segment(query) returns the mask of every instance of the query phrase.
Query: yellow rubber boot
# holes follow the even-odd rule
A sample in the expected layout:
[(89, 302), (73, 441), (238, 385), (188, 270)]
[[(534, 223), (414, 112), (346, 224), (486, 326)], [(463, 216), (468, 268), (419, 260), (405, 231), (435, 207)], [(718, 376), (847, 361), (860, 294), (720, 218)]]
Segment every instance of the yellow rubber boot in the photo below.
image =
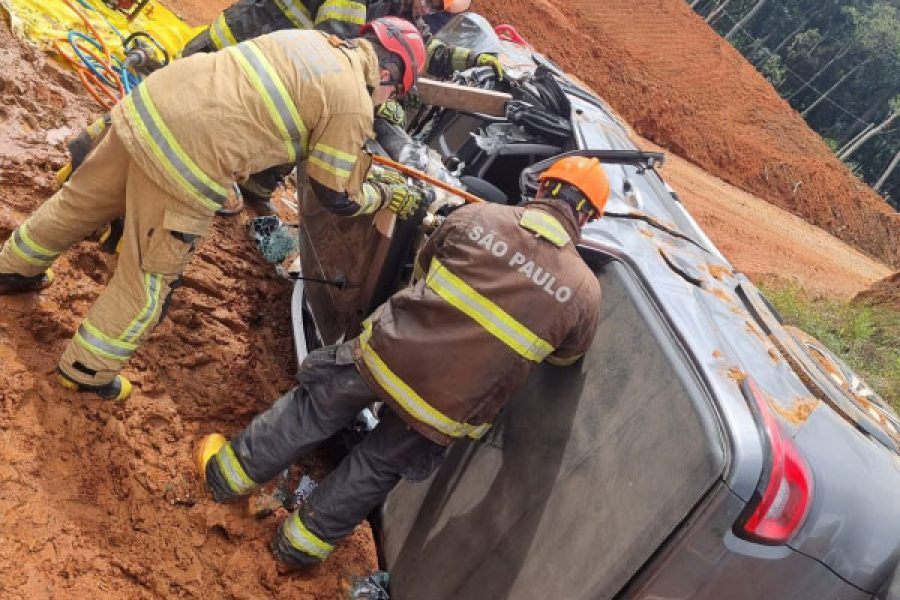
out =
[(206, 487), (206, 468), (208, 463), (219, 450), (226, 445), (228, 441), (222, 434), (217, 433), (213, 433), (206, 436), (202, 439), (195, 452), (195, 460), (204, 488)]
[(77, 383), (61, 372), (57, 372), (57, 381), (62, 386), (73, 391), (94, 393), (106, 399), (116, 401), (123, 401), (131, 395), (133, 388), (132, 383), (125, 377), (121, 375), (117, 375), (115, 379), (108, 384), (97, 386), (93, 386)]

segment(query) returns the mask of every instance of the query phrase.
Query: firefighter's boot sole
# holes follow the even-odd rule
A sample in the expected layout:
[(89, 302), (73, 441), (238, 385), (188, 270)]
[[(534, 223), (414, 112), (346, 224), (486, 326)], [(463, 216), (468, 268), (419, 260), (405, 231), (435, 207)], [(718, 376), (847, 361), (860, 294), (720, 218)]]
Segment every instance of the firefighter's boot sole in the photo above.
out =
[(113, 381), (107, 384), (96, 386), (77, 383), (61, 372), (57, 372), (57, 379), (60, 385), (67, 389), (83, 393), (94, 393), (107, 400), (119, 401), (123, 401), (131, 395), (133, 387), (130, 381), (125, 377), (121, 375), (117, 375)]
[(55, 279), (55, 275), (52, 269), (47, 269), (45, 272), (34, 276), (24, 276), (17, 274), (0, 274), (0, 295), (7, 295), (39, 291), (51, 285)]
[(206, 489), (206, 468), (209, 462), (218, 451), (227, 444), (227, 439), (221, 434), (215, 433), (204, 436), (195, 450), (195, 463), (198, 469), (204, 489)]

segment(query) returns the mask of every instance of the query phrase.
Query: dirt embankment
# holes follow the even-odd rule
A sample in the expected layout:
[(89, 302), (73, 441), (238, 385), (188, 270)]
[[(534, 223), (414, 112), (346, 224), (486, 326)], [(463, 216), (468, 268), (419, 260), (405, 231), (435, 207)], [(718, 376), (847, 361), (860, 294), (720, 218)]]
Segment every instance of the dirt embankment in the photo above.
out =
[(899, 271), (875, 283), (871, 287), (857, 295), (854, 300), (874, 305), (888, 307), (900, 312), (900, 271)]
[[(57, 281), (40, 295), (0, 296), (0, 597), (5, 599), (72, 598), (338, 598), (347, 578), (376, 568), (370, 531), (363, 525), (339, 548), (325, 569), (311, 577), (278, 576), (267, 546), (280, 518), (272, 517), (257, 521), (244, 515), (244, 505), (218, 506), (201, 493), (191, 455), (199, 436), (216, 430), (232, 435), (291, 386), (294, 364), (289, 316), (289, 284), (275, 277), (248, 240), (245, 217), (219, 221), (187, 272), (184, 286), (176, 291), (171, 312), (124, 370), (135, 384), (135, 394), (121, 405), (66, 391), (52, 381), (56, 360), (113, 271), (116, 259), (99, 252), (95, 243), (79, 243), (56, 263)], [(38, 53), (23, 48), (0, 22), (0, 240), (5, 240), (13, 228), (54, 191), (53, 172), (66, 161), (62, 140), (98, 115), (73, 76), (60, 73)]]
[(641, 135), (735, 185), (769, 200), (888, 264), (900, 269), (900, 219), (876, 193), (853, 177), (809, 127), (742, 56), (693, 13), (685, 0), (655, 0), (637, 3), (626, 0), (481, 0), (476, 6), (493, 22), (511, 22), (535, 46), (597, 90)]

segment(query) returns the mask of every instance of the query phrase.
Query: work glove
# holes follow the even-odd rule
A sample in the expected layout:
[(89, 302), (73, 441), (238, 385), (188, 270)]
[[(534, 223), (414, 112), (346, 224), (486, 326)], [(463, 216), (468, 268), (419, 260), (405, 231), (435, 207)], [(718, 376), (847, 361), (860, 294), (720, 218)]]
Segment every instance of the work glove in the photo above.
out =
[(381, 118), (390, 123), (402, 127), (405, 125), (406, 115), (404, 108), (400, 103), (395, 100), (388, 100), (377, 107), (375, 115), (377, 118)]
[(401, 185), (406, 183), (406, 177), (397, 170), (385, 167), (377, 166), (371, 166), (367, 174), (366, 180), (371, 183), (391, 185)]
[(476, 66), (489, 66), (494, 70), (497, 76), (498, 80), (503, 80), (505, 72), (501, 62), (498, 57), (490, 53), (482, 53), (477, 56), (476, 61)]
[(421, 100), (417, 93), (415, 85), (407, 94), (400, 99), (402, 106), (407, 113), (419, 109), (422, 105)]
[(415, 187), (405, 184), (392, 184), (385, 187), (384, 192), (386, 201), (384, 207), (395, 213), (400, 220), (406, 220), (417, 211), (422, 202), (424, 195), (422, 191)]

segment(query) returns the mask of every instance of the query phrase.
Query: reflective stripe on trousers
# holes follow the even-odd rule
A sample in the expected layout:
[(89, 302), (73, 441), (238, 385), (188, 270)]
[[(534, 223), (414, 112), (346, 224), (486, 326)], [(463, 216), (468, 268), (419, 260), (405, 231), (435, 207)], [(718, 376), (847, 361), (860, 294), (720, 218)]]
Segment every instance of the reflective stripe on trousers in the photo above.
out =
[(86, 319), (81, 324), (75, 336), (75, 340), (82, 348), (95, 355), (116, 361), (125, 362), (137, 350), (137, 342), (146, 331), (150, 324), (154, 322), (163, 304), (162, 298), (165, 283), (162, 275), (151, 273), (144, 273), (143, 282), (146, 300), (142, 308), (125, 329), (121, 336), (116, 338), (106, 335)]
[(213, 211), (218, 210), (227, 198), (228, 189), (208, 176), (186, 153), (163, 120), (144, 85), (140, 85), (123, 100), (125, 110), (129, 113), (131, 120), (138, 128), (140, 134), (165, 171), (170, 174), (191, 197), (206, 208)]
[(84, 319), (79, 327), (74, 338), (77, 343), (90, 353), (116, 361), (125, 362), (136, 350), (137, 344), (108, 336), (91, 324), (88, 320)]
[(236, 495), (243, 495), (255, 489), (259, 486), (249, 477), (241, 466), (235, 454), (230, 442), (219, 450), (215, 456), (215, 459), (220, 472), (231, 490)]
[(284, 84), (274, 67), (252, 40), (227, 49), (236, 59), (256, 91), (260, 94), (269, 113), (281, 136), (288, 154), (288, 162), (292, 163), (305, 154), (307, 132), (299, 113)]
[(330, 173), (341, 179), (345, 179), (349, 178), (354, 165), (357, 159), (356, 155), (348, 153), (324, 144), (319, 143), (314, 147), (310, 153), (309, 162)]
[(409, 414), (421, 422), (448, 436), (456, 438), (469, 437), (475, 439), (481, 438), (490, 427), (489, 422), (476, 426), (453, 420), (431, 406), (393, 372), (374, 351), (369, 344), (372, 333), (372, 321), (366, 320), (363, 325), (364, 329), (359, 339), (363, 359), (371, 374), (381, 387)]
[(161, 306), (161, 301), (162, 289), (164, 285), (163, 277), (161, 275), (152, 273), (144, 273), (144, 286), (146, 293), (146, 300), (145, 304), (126, 329), (123, 335), (123, 340), (127, 342), (132, 342), (140, 337), (146, 330), (148, 326), (153, 320)]
[(220, 13), (213, 23), (209, 27), (208, 32), (211, 40), (216, 49), (220, 49), (237, 44), (236, 38), (234, 36), (227, 23), (224, 13)]
[(25, 223), (17, 228), (7, 242), (13, 253), (26, 262), (33, 265), (41, 267), (49, 267), (60, 254), (60, 252), (48, 249), (41, 245), (36, 243), (29, 235)]
[(297, 511), (294, 511), (285, 521), (282, 526), (282, 532), (293, 548), (299, 551), (322, 560), (326, 559), (334, 549), (333, 545), (326, 542), (311, 532), (302, 522)]
[(306, 6), (299, 0), (275, 0), (275, 4), (288, 19), (299, 29), (313, 29), (314, 25), (313, 21)]
[(540, 362), (554, 351), (553, 346), (532, 332), (497, 305), (488, 299), (451, 272), (433, 257), (426, 280), (426, 285), (447, 302), (471, 318), (502, 342), (523, 357), (534, 362)]

